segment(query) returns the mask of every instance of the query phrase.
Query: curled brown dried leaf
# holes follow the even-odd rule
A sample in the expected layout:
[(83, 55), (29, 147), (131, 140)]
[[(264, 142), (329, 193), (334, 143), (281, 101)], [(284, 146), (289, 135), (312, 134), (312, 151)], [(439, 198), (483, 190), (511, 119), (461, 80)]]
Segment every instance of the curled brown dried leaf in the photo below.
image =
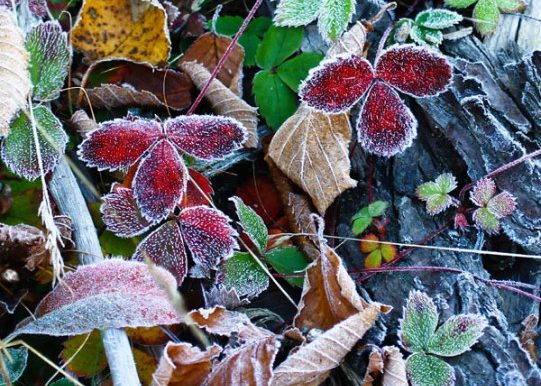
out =
[(406, 363), (399, 348), (394, 346), (386, 346), (382, 348), (383, 352), (383, 375), (382, 386), (408, 386), (408, 383), (406, 373)]

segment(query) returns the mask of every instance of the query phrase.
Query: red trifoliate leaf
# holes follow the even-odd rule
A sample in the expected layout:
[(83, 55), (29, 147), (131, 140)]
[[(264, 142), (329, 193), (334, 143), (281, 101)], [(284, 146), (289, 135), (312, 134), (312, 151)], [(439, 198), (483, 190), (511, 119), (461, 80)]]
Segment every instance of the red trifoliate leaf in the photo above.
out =
[(483, 178), (477, 182), (470, 194), (470, 198), (472, 202), (476, 205), (480, 207), (485, 207), (496, 192), (496, 187), (495, 183), (492, 179), (488, 178)]
[(394, 46), (384, 52), (378, 59), (375, 66), (378, 77), (405, 93), (418, 97), (433, 96), (445, 91), (450, 82), (452, 75), (452, 68), (445, 58), (440, 54), (425, 47), (420, 47), (413, 45), (403, 45), (399, 46)]
[(413, 139), (416, 135), (417, 121), (409, 109), (394, 90), (386, 84), (382, 82), (376, 82), (368, 93), (368, 95), (362, 106), (361, 111), (357, 125), (358, 135), (358, 139), (362, 146), (369, 152), (379, 155), (389, 157), (401, 152), (411, 145)]
[(152, 221), (156, 222), (164, 218), (172, 211), (183, 195), (186, 188), (188, 173), (184, 162), (177, 151), (171, 143), (166, 140), (162, 140), (155, 145), (147, 156), (143, 158), (135, 176), (133, 187), (137, 204), (140, 209), (143, 216)]
[(235, 238), (239, 234), (229, 225), (230, 219), (218, 210), (202, 206), (198, 206), (184, 209), (178, 218), (181, 226), (183, 236), (195, 262), (200, 265), (205, 269), (213, 269), (226, 258), (232, 256), (234, 249), (239, 248)]
[(214, 191), (210, 182), (205, 176), (198, 172), (192, 169), (189, 169), (189, 180), (188, 180), (186, 192), (182, 198), (180, 206), (184, 208), (193, 206), (208, 205), (211, 201)]
[(150, 234), (139, 244), (133, 257), (134, 260), (143, 261), (148, 258), (158, 265), (165, 268), (175, 276), (178, 286), (183, 282), (187, 272), (187, 259), (182, 235), (176, 221), (168, 221)]
[(323, 61), (318, 67), (311, 70), (307, 78), (300, 87), (299, 95), (301, 100), (305, 102), (311, 107), (324, 112), (333, 113), (342, 112), (347, 110), (353, 106), (361, 97), (374, 79), (374, 74), (371, 64), (365, 59), (355, 55), (338, 56), (330, 60)]
[(112, 192), (102, 198), (103, 202), (100, 209), (103, 221), (108, 229), (120, 237), (124, 237), (129, 238), (144, 233), (152, 224), (142, 216), (135, 202), (133, 190), (118, 185), (112, 187)]
[(116, 119), (116, 120), (105, 122), (99, 125), (97, 129), (89, 133), (86, 139), (81, 143), (78, 153), (81, 160), (86, 161), (89, 166), (96, 167), (100, 170), (114, 170), (127, 167), (134, 163), (157, 140), (161, 134), (161, 128), (159, 123), (154, 120), (138, 119)]
[(516, 205), (515, 198), (512, 194), (506, 191), (504, 191), (489, 200), (487, 207), (488, 210), (493, 213), (496, 217), (501, 218), (508, 216), (516, 209)]
[[(170, 302), (167, 294), (150, 273), (146, 264), (117, 259), (113, 259), (81, 267), (63, 277), (64, 283), (55, 287), (41, 302), (34, 313), (37, 319), (27, 319), (13, 334), (42, 334), (58, 336), (83, 334), (96, 329), (135, 327), (147, 327), (159, 325), (169, 325), (182, 322)], [(158, 268), (157, 272), (163, 282), (174, 286), (175, 281), (171, 274)]]
[(166, 121), (164, 125), (165, 131), (169, 139), (184, 152), (194, 157), (206, 160), (211, 160), (223, 158), (232, 152), (240, 148), (246, 139), (247, 133), (245, 129), (241, 123), (234, 119), (222, 116), (196, 115), (190, 116), (180, 116)]

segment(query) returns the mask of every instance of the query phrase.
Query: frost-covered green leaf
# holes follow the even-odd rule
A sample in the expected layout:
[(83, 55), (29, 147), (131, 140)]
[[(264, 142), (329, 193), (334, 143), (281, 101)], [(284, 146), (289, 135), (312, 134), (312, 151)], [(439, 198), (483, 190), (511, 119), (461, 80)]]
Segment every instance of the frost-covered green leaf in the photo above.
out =
[(298, 50), (300, 49), (304, 36), (304, 32), (302, 28), (291, 28), (271, 26), (265, 34), (262, 41), (257, 48), (256, 53), (256, 62), (258, 66), (265, 70), (269, 70), (280, 64)]
[(267, 70), (264, 70), (257, 73), (253, 81), (253, 92), (255, 96), (255, 101), (260, 110), (261, 115), (264, 117), (269, 127), (276, 130), (280, 127), (285, 120), (294, 114), (297, 108), (297, 95), (282, 81), (278, 75)]
[(322, 0), (281, 0), (278, 5), (275, 12), (274, 23), (279, 26), (293, 26), (295, 27), (307, 25), (317, 18), (322, 4)]
[[(40, 172), (34, 139), (32, 125), (30, 118), (24, 112), (20, 112), (16, 119), (11, 123), (11, 131), (2, 144), (1, 154), (4, 162), (14, 173), (29, 180), (34, 180), (40, 176)], [(45, 106), (38, 106), (33, 110), (43, 164), (44, 172), (47, 173), (53, 170), (64, 152), (68, 138), (62, 127), (62, 125), (58, 118)]]
[(482, 229), (491, 234), (495, 234), (499, 232), (500, 226), (500, 219), (509, 215), (515, 210), (516, 206), (515, 198), (511, 193), (504, 191), (496, 195), (496, 186), (493, 179), (485, 178), (478, 181), (470, 193), (470, 200), (480, 208), (475, 210), (472, 217), (476, 224)]
[(382, 216), (385, 212), (388, 206), (387, 202), (379, 200), (372, 202), (368, 207), (368, 211), (371, 216), (374, 217)]
[(416, 353), (407, 358), (406, 365), (406, 371), (408, 379), (411, 383), (412, 386), (451, 386), (455, 384), (455, 377), (453, 368), (441, 359), (433, 356), (420, 353)]
[(229, 198), (235, 205), (237, 215), (245, 232), (258, 249), (260, 253), (263, 253), (266, 249), (268, 234), (267, 228), (264, 222), (258, 214), (253, 209), (248, 207), (239, 197), (236, 196)]
[(516, 12), (520, 12), (524, 11), (528, 3), (526, 1), (520, 0), (496, 0), (496, 3), (501, 12), (507, 12), (505, 13)]
[(430, 45), (437, 46), (442, 43), (443, 39), (443, 33), (438, 30), (426, 28), (414, 24), (411, 29), (410, 34), (410, 38), (418, 44), (423, 45), (427, 44)]
[(470, 6), (476, 2), (476, 0), (445, 0), (445, 4), (450, 7), (460, 9), (466, 8)]
[(62, 31), (61, 27), (56, 21), (37, 24), (30, 32), (26, 38), (25, 46), (29, 55), (29, 67), (31, 80), (33, 87), (32, 95), (35, 100), (46, 101), (57, 98), (68, 73), (68, 67), (70, 59), (70, 52), (66, 33)]
[(452, 205), (457, 205), (457, 200), (452, 197), (448, 194), (456, 188), (457, 186), (456, 178), (450, 173), (444, 173), (437, 177), (436, 180), (419, 185), (416, 191), (416, 196), (423, 201), (425, 201), (427, 206), (427, 212), (432, 215), (439, 214)]
[(461, 15), (453, 11), (448, 10), (444, 9), (431, 9), (420, 12), (415, 19), (415, 24), (426, 28), (433, 29), (443, 29), (448, 28), (462, 21), (463, 19)]
[(382, 216), (387, 208), (388, 204), (386, 202), (378, 200), (370, 204), (366, 207), (364, 207), (352, 217), (352, 230), (353, 234), (358, 235), (364, 232), (369, 225), (373, 222), (374, 217)]
[(265, 272), (249, 253), (243, 252), (235, 252), (234, 255), (223, 264), (222, 269), (224, 276), (223, 284), (229, 289), (234, 288), (239, 296), (252, 298), (257, 296), (267, 288), (269, 284), (269, 277)]
[(473, 203), (479, 207), (483, 207), (487, 205), (491, 198), (495, 195), (496, 191), (496, 187), (495, 183), (492, 179), (488, 178), (483, 178), (477, 182), (470, 193), (470, 198)]
[[(0, 354), (5, 365), (7, 370), (7, 374), (9, 378), (11, 384), (15, 384), (15, 383), (21, 376), (26, 368), (28, 356), (28, 350), (25, 346), (20, 348), (8, 348), (7, 350), (12, 360), (11, 362), (8, 357), (0, 349)], [(4, 386), (8, 384), (0, 371), (0, 386)]]
[(323, 58), (322, 54), (314, 52), (305, 52), (281, 64), (277, 69), (277, 73), (281, 80), (289, 86), (293, 91), (298, 92), (298, 88), (300, 84), (307, 76), (310, 69), (317, 66)]
[[(302, 274), (306, 268), (311, 262), (297, 247), (285, 247), (283, 248), (274, 248), (265, 255), (266, 260), (278, 273), (286, 275), (291, 274)], [(303, 287), (304, 277), (294, 277), (285, 279), (294, 286)]]
[(337, 40), (347, 28), (348, 24), (350, 23), (355, 10), (356, 0), (323, 0), (318, 20), (318, 27), (320, 35), (328, 42), (333, 42)]
[(474, 314), (461, 314), (450, 317), (442, 326), (440, 326), (430, 340), (428, 347), (428, 352), (441, 356), (450, 357), (461, 354), (470, 349), (471, 346), (476, 343), (479, 337), (483, 334), (483, 330), (487, 325), (487, 320), (483, 316)]
[(475, 26), (478, 32), (484, 35), (488, 35), (493, 33), (496, 29), (498, 25), (500, 16), (500, 12), (494, 0), (479, 0), (475, 6), (473, 12), (473, 17), (476, 21), (475, 22)]
[(490, 199), (487, 205), (487, 209), (492, 213), (498, 218), (502, 218), (508, 216), (515, 210), (516, 206), (515, 198), (510, 192), (504, 191)]
[(476, 210), (475, 210), (472, 217), (474, 221), (478, 226), (489, 234), (497, 234), (500, 229), (500, 222), (498, 218), (486, 208), (481, 208)]
[(410, 35), (410, 32), (413, 25), (413, 20), (408, 18), (402, 18), (397, 22), (390, 35), (389, 44), (393, 44), (397, 43), (401, 44), (406, 43)]
[(438, 321), (438, 315), (437, 310), (431, 298), (419, 291), (411, 291), (408, 299), (404, 308), (403, 318), (401, 321), (401, 328), (400, 337), (402, 346), (407, 350), (411, 352), (422, 352), (426, 351), (429, 342), (436, 329)]

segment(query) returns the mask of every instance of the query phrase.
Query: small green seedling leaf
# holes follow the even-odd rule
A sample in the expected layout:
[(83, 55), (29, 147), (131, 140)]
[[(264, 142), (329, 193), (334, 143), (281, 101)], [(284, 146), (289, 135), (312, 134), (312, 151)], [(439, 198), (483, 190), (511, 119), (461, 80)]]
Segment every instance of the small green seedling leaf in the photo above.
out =
[(379, 201), (375, 201), (368, 206), (368, 211), (370, 215), (370, 216), (375, 217), (382, 216), (385, 212), (388, 206), (387, 202), (378, 200)]
[(424, 183), (419, 186), (416, 191), (416, 196), (426, 203), (427, 212), (432, 215), (439, 214), (449, 207), (458, 205), (458, 201), (448, 194), (456, 188), (457, 186), (456, 178), (450, 173), (444, 173), (437, 177), (435, 181)]
[(258, 249), (259, 253), (264, 253), (267, 245), (268, 233), (266, 225), (262, 219), (253, 209), (248, 206), (238, 197), (234, 196), (229, 199), (234, 203), (239, 220), (242, 227), (245, 232)]
[(297, 27), (306, 25), (314, 21), (318, 16), (321, 6), (321, 0), (281, 0), (277, 8), (274, 20), (276, 25), (283, 26), (292, 26)]
[(496, 195), (496, 186), (493, 180), (485, 178), (478, 181), (470, 193), (470, 198), (473, 203), (479, 207), (472, 215), (473, 219), (478, 226), (489, 234), (497, 234), (500, 229), (500, 219), (509, 216), (516, 208), (515, 198), (511, 193), (504, 191)]
[(377, 200), (370, 204), (366, 207), (364, 207), (352, 217), (352, 230), (353, 234), (358, 235), (364, 232), (373, 221), (373, 218), (376, 217), (382, 216), (387, 208), (388, 204), (386, 202)]
[(243, 297), (254, 298), (266, 289), (269, 285), (269, 278), (267, 274), (248, 252), (235, 252), (234, 255), (223, 264), (222, 269), (224, 276), (223, 284), (229, 289), (235, 289), (239, 297)]
[[(28, 350), (25, 346), (20, 348), (8, 348), (7, 350), (12, 361), (0, 350), (0, 355), (6, 367), (7, 371), (7, 375), (11, 384), (15, 384), (15, 383), (21, 376), (26, 368), (28, 356)], [(0, 386), (4, 386), (7, 385), (7, 381), (3, 377), (2, 372), (0, 372)]]
[(48, 101), (57, 98), (63, 85), (68, 72), (68, 67), (70, 60), (70, 52), (66, 33), (62, 31), (60, 24), (56, 21), (37, 24), (27, 35), (25, 45), (29, 55), (29, 64), (30, 76), (33, 87), (32, 95), (35, 100), (42, 101)]
[(459, 14), (453, 11), (448, 10), (444, 9), (431, 9), (420, 12), (415, 19), (415, 24), (424, 28), (440, 30), (443, 29), (448, 28), (462, 21), (463, 17)]
[(300, 49), (304, 36), (304, 31), (300, 28), (288, 28), (271, 26), (265, 34), (262, 41), (257, 48), (256, 53), (256, 62), (259, 67), (265, 70), (269, 70), (282, 63), (293, 54)]
[[(306, 268), (311, 262), (298, 248), (292, 247), (286, 247), (282, 248), (277, 248), (273, 249), (266, 254), (265, 257), (267, 261), (278, 273), (286, 275), (291, 274), (302, 274)], [(295, 277), (291, 278), (286, 278), (287, 281), (294, 286), (303, 287), (304, 277)]]
[(297, 95), (282, 81), (278, 75), (267, 70), (264, 70), (257, 73), (253, 81), (253, 92), (255, 96), (255, 101), (260, 110), (261, 115), (265, 118), (266, 122), (270, 128), (277, 130), (285, 120), (294, 114), (297, 108)]
[(321, 6), (318, 21), (318, 27), (320, 35), (328, 42), (335, 42), (347, 28), (352, 19), (352, 17), (355, 11), (356, 0), (324, 0)]
[(436, 329), (438, 321), (438, 315), (437, 310), (431, 298), (419, 291), (411, 291), (408, 299), (404, 308), (403, 318), (401, 321), (401, 329), (400, 336), (402, 345), (407, 351), (414, 352), (425, 352), (428, 347), (429, 342)]
[[(14, 173), (29, 180), (34, 180), (40, 176), (40, 171), (31, 121), (25, 112), (21, 112), (12, 123), (10, 132), (2, 144), (1, 154), (4, 162)], [(60, 120), (45, 106), (38, 106), (33, 109), (39, 144), (40, 146), (44, 172), (47, 173), (53, 170), (63, 154), (68, 138), (62, 127)]]
[(277, 73), (281, 80), (290, 87), (293, 91), (298, 92), (299, 85), (308, 75), (310, 69), (317, 66), (323, 58), (323, 54), (312, 52), (305, 52), (281, 64), (277, 69)]
[(483, 329), (487, 326), (487, 322), (486, 318), (480, 315), (472, 314), (461, 314), (450, 317), (436, 332), (432, 337), (428, 345), (428, 352), (441, 356), (448, 357), (459, 355), (469, 350), (472, 345), (476, 343), (479, 338), (483, 333)]
[(407, 358), (406, 365), (406, 371), (408, 379), (411, 383), (412, 386), (451, 386), (455, 384), (455, 377), (453, 368), (441, 359), (433, 356), (420, 353), (416, 353)]

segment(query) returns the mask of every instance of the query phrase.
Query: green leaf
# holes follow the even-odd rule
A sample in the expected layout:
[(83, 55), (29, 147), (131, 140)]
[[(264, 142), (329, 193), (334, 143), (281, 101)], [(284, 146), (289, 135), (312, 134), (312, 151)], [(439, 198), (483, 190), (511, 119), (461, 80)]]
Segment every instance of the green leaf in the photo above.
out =
[(417, 25), (413, 25), (410, 32), (411, 37), (417, 44), (422, 45), (428, 44), (429, 45), (438, 46), (442, 43), (443, 39), (443, 33), (438, 30), (421, 27)]
[(487, 321), (485, 317), (475, 314), (461, 314), (450, 317), (442, 326), (441, 325), (430, 340), (428, 347), (428, 352), (441, 356), (450, 357), (461, 354), (469, 350), (472, 345), (476, 343), (479, 337), (483, 334), (483, 330), (487, 325)]
[(479, 0), (474, 8), (473, 13), (473, 18), (476, 19), (475, 26), (479, 33), (486, 36), (493, 33), (496, 29), (498, 25), (500, 16), (500, 12), (494, 0)]
[[(14, 176), (9, 181), (9, 186), (11, 190), (12, 197), (14, 197), (13, 204), (6, 214), (0, 217), (0, 222), (9, 225), (15, 225), (23, 223), (39, 227), (43, 225), (38, 213), (42, 193), (40, 181), (29, 181), (15, 177), (11, 172), (8, 176)], [(4, 173), (8, 174), (7, 169)]]
[(383, 201), (378, 200), (370, 204), (366, 207), (364, 207), (352, 217), (353, 222), (352, 226), (352, 230), (353, 234), (358, 235), (362, 233), (373, 221), (373, 217), (377, 217), (383, 215), (387, 207), (387, 203)]
[(125, 238), (121, 238), (117, 236), (111, 231), (105, 230), (99, 237), (101, 247), (104, 255), (121, 256), (128, 258), (134, 254), (137, 244), (137, 238), (131, 238), (127, 239)]
[(67, 379), (66, 378), (62, 378), (50, 384), (50, 386), (71, 386), (75, 384), (73, 383)]
[(525, 9), (528, 3), (524, 0), (496, 0), (496, 3), (498, 7), (502, 12), (506, 13), (519, 12), (523, 12)]
[(365, 260), (364, 264), (365, 268), (373, 269), (374, 268), (378, 268), (381, 266), (382, 260), (382, 252), (380, 248), (378, 248), (369, 253)]
[(285, 120), (294, 114), (297, 108), (297, 96), (277, 75), (268, 70), (264, 70), (257, 73), (253, 81), (253, 92), (255, 96), (255, 101), (260, 110), (261, 115), (264, 117), (269, 127), (276, 130), (280, 127)]
[[(311, 262), (297, 247), (286, 247), (282, 248), (274, 248), (265, 255), (266, 260), (278, 273), (286, 275), (303, 273), (307, 267)], [(304, 282), (304, 277), (285, 278), (292, 285), (302, 287)]]
[(416, 196), (427, 203), (427, 212), (432, 215), (439, 214), (452, 205), (457, 205), (457, 200), (452, 197), (448, 194), (456, 188), (457, 186), (456, 178), (450, 173), (444, 173), (437, 177), (435, 181), (424, 183), (418, 186), (416, 192)]
[(453, 8), (461, 9), (466, 8), (470, 6), (476, 2), (478, 0), (445, 0), (445, 4), (450, 7)]
[(413, 386), (451, 386), (455, 384), (455, 377), (453, 368), (441, 359), (433, 356), (420, 353), (416, 353), (407, 358), (406, 365), (406, 370), (407, 376), (412, 385)]
[(281, 64), (277, 69), (277, 73), (281, 80), (289, 86), (293, 91), (298, 92), (299, 85), (308, 75), (310, 69), (317, 66), (323, 58), (324, 56), (321, 54), (313, 52), (305, 52)]
[(268, 233), (266, 225), (262, 219), (253, 209), (246, 205), (244, 203), (239, 197), (236, 196), (229, 198), (235, 205), (237, 215), (245, 232), (258, 249), (259, 253), (264, 253), (267, 245)]
[(98, 330), (94, 330), (89, 336), (85, 335), (79, 335), (70, 337), (63, 342), (64, 348), (60, 354), (63, 362), (67, 363), (67, 368), (73, 373), (80, 377), (85, 377), (89, 378), (95, 376), (107, 367), (107, 362), (101, 336)]
[(382, 216), (387, 208), (388, 204), (384, 201), (383, 201), (377, 200), (379, 201), (375, 201), (368, 206), (368, 211), (370, 215), (370, 216), (375, 217)]
[(412, 19), (406, 18), (402, 18), (397, 22), (390, 35), (389, 44), (391, 45), (397, 43), (401, 44), (406, 42), (409, 38), (411, 29), (414, 23)]
[(280, 64), (298, 50), (300, 49), (304, 36), (304, 30), (301, 28), (290, 28), (271, 26), (264, 36), (262, 41), (257, 48), (256, 53), (256, 62), (258, 66), (265, 70), (269, 70)]
[(317, 18), (322, 4), (322, 0), (281, 0), (276, 10), (274, 19), (274, 23), (279, 26), (293, 26), (297, 27), (309, 24)]
[(364, 232), (368, 227), (372, 223), (373, 219), (370, 215), (369, 217), (360, 217), (354, 220), (352, 226), (352, 232), (354, 235), (358, 235)]
[(462, 21), (463, 17), (459, 14), (453, 11), (448, 10), (444, 9), (431, 9), (420, 12), (415, 19), (415, 23), (420, 26), (431, 29), (443, 29), (448, 28)]
[[(31, 122), (28, 116), (24, 112), (20, 112), (18, 116), (12, 123), (10, 132), (2, 144), (2, 158), (6, 165), (15, 173), (20, 176), (29, 180), (34, 180), (40, 176), (40, 172)], [(47, 173), (53, 170), (64, 152), (68, 138), (62, 127), (60, 120), (45, 106), (37, 106), (33, 110), (36, 126), (43, 164), (44, 172)]]
[(404, 310), (403, 318), (401, 321), (401, 329), (400, 336), (402, 345), (407, 351), (414, 352), (422, 352), (426, 351), (429, 342), (436, 329), (438, 321), (438, 313), (432, 299), (425, 294), (419, 291), (411, 291)]
[[(20, 348), (8, 348), (7, 350), (12, 360), (12, 362), (0, 349), (0, 355), (5, 365), (7, 370), (7, 374), (11, 383), (14, 384), (21, 376), (26, 368), (28, 356), (28, 350), (25, 346)], [(0, 386), (4, 386), (8, 384), (3, 377), (2, 372), (0, 372)]]
[(369, 218), (371, 219), (372, 217), (370, 213), (369, 208), (368, 206), (361, 208), (352, 218), (352, 220), (354, 220), (362, 218)]
[(318, 20), (318, 26), (320, 35), (328, 42), (335, 42), (347, 28), (347, 27), (350, 22), (355, 11), (356, 0), (324, 0), (323, 4), (322, 4)]
[(29, 66), (30, 76), (33, 86), (32, 94), (34, 99), (40, 101), (48, 101), (57, 98), (68, 73), (68, 67), (70, 59), (70, 52), (68, 47), (67, 36), (62, 30), (60, 25), (56, 21), (37, 24), (27, 35), (25, 46), (29, 56)]
[(500, 229), (500, 221), (495, 214), (494, 214), (487, 208), (481, 208), (476, 210), (475, 210), (472, 217), (475, 222), (481, 229), (485, 231), (489, 234), (497, 234)]
[(235, 252), (234, 255), (225, 262), (222, 267), (224, 274), (224, 279), (223, 284), (228, 288), (234, 288), (239, 296), (252, 298), (257, 296), (267, 288), (269, 284), (269, 278), (267, 274), (248, 252)]

